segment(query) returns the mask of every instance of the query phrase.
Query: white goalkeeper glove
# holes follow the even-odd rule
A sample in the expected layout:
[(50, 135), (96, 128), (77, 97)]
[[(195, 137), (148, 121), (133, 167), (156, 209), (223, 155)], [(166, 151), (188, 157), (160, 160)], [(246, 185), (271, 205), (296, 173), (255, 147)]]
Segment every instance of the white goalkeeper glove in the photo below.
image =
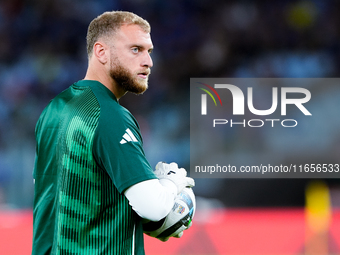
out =
[(177, 164), (173, 162), (169, 164), (163, 162), (159, 162), (156, 166), (155, 168), (155, 172), (154, 172), (158, 179), (167, 179), (173, 182), (177, 187), (177, 194), (181, 192), (185, 187), (191, 187), (195, 186), (195, 183), (193, 179), (189, 177), (187, 177), (187, 171), (183, 168), (178, 168)]

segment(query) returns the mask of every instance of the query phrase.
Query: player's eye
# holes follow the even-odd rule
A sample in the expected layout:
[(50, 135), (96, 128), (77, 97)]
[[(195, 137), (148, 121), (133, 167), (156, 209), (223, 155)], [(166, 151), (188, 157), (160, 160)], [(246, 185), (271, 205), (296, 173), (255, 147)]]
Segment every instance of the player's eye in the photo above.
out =
[(131, 49), (133, 53), (138, 53), (139, 52), (139, 48), (138, 47), (134, 47)]

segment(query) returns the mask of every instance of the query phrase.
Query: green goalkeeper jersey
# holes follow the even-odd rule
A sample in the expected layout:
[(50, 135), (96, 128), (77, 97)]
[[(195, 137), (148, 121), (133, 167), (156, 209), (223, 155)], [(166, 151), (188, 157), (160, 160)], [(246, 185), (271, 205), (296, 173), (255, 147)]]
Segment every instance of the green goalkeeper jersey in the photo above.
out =
[(36, 130), (36, 157), (33, 175), (35, 182), (33, 234), (33, 255), (56, 254), (86, 254), (90, 255), (103, 254), (144, 254), (143, 232), (140, 218), (132, 209), (123, 193), (128, 187), (142, 181), (156, 178), (144, 154), (139, 126), (130, 112), (120, 105), (113, 93), (100, 83), (96, 81), (83, 80), (74, 84), (53, 99), (44, 110), (37, 123)]

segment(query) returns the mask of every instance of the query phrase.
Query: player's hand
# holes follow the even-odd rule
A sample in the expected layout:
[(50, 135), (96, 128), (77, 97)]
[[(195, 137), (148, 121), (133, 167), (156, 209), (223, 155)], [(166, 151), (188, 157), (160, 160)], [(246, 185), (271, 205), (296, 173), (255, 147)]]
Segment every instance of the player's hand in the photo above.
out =
[(177, 238), (181, 238), (183, 235), (183, 231), (181, 231), (181, 232), (174, 236), (172, 237)]
[(186, 187), (191, 187), (195, 186), (195, 183), (193, 179), (189, 177), (187, 177), (187, 171), (183, 168), (178, 168), (177, 164), (173, 162), (169, 164), (163, 162), (159, 162), (156, 166), (155, 168), (155, 172), (154, 172), (159, 179), (168, 179), (174, 183), (177, 187), (177, 193), (179, 193)]
[(171, 238), (169, 237), (179, 238), (183, 236), (183, 231), (182, 231), (177, 234), (178, 235), (173, 236), (158, 238), (156, 238), (163, 242), (165, 242), (169, 240)]
[(181, 238), (183, 236), (184, 230), (185, 230), (189, 229), (192, 225), (192, 221), (190, 221), (189, 225), (185, 227), (185, 229), (178, 233), (179, 234), (172, 236), (175, 238)]
[(165, 237), (161, 238), (156, 238), (159, 240), (163, 242), (165, 242), (169, 240), (171, 238), (169, 237)]
[[(184, 232), (184, 230), (186, 230), (190, 228), (192, 224), (192, 222), (190, 222), (190, 224), (186, 227), (184, 227), (186, 228), (177, 234), (171, 237), (178, 238), (181, 238), (183, 236)], [(163, 238), (157, 238), (160, 240), (164, 242), (168, 241), (170, 238), (170, 237), (165, 237)], [(183, 227), (181, 228), (183, 229)]]

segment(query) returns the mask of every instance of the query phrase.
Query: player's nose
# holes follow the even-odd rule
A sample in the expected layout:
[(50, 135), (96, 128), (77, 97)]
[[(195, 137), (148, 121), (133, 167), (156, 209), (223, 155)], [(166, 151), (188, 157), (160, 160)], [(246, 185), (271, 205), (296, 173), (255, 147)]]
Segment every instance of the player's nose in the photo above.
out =
[(152, 68), (151, 67), (153, 66), (153, 62), (149, 52), (145, 52), (145, 55), (144, 53), (142, 61), (141, 65), (144, 67)]

